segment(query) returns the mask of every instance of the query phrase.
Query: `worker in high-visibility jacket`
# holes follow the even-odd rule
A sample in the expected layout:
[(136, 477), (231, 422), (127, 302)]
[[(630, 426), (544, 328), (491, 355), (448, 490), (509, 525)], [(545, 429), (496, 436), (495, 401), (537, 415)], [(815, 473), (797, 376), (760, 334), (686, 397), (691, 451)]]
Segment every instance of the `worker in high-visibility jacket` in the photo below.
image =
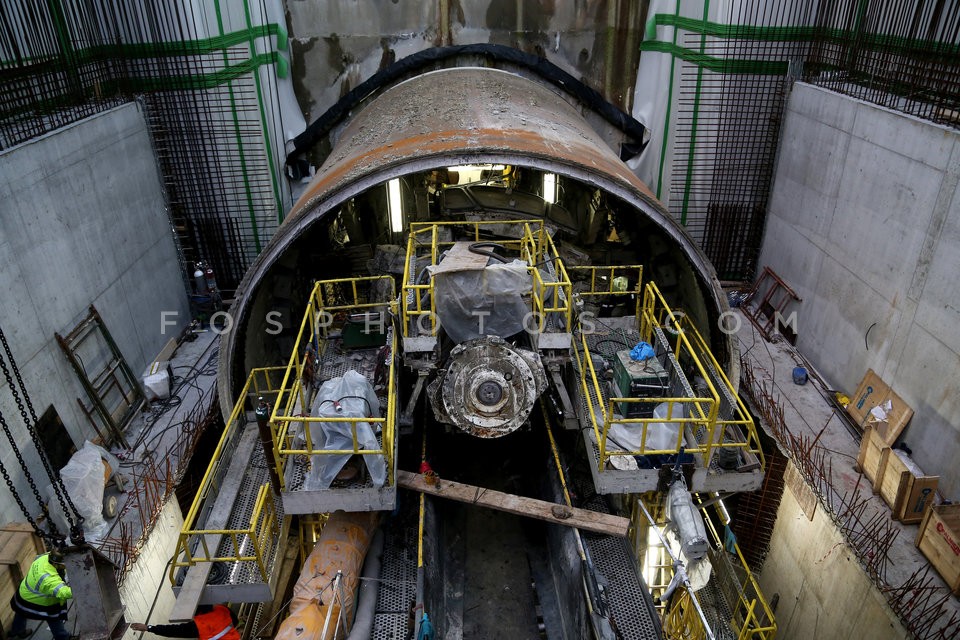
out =
[(33, 632), (25, 627), (28, 619), (46, 621), (55, 640), (70, 640), (71, 634), (65, 627), (67, 612), (66, 601), (72, 598), (72, 591), (63, 579), (65, 572), (62, 555), (55, 550), (36, 558), (10, 602), (14, 615), (8, 638), (25, 638)]
[(241, 640), (241, 636), (237, 628), (237, 620), (235, 614), (226, 606), (219, 604), (213, 606), (201, 605), (191, 621), (177, 624), (153, 625), (148, 625), (141, 623), (131, 623), (130, 628), (137, 631), (146, 631), (161, 636), (177, 638), (199, 638), (199, 640)]

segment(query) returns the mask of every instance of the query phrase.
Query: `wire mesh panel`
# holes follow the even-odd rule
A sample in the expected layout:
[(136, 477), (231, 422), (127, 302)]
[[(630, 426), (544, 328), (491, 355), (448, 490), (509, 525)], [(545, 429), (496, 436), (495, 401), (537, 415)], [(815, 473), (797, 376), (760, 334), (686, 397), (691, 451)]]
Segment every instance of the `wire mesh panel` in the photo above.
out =
[[(278, 24), (259, 24), (264, 6), (225, 0), (214, 5), (198, 0), (0, 0), (0, 151), (141, 96), (169, 203), (170, 216), (181, 250), (182, 270), (201, 260), (214, 269), (220, 289), (233, 289), (281, 221), (289, 189), (283, 192), (271, 141), (283, 129), (278, 120), (276, 77), (284, 75), (287, 64), (275, 49), (286, 47), (286, 34)], [(234, 21), (245, 14), (245, 29), (230, 31), (228, 15), (232, 10)], [(260, 73), (264, 66), (275, 66), (276, 73)]]
[(839, 0), (831, 3), (822, 2), (816, 12), (810, 53), (804, 66), (804, 79), (812, 83), (877, 104), (957, 128), (960, 124), (960, 5), (942, 0), (892, 0), (878, 1)]
[(784, 107), (792, 81), (799, 79), (867, 101), (953, 127), (960, 127), (960, 5), (939, 0), (815, 0), (809, 3), (786, 0), (747, 0), (729, 4), (728, 14), (700, 20), (672, 14), (648, 16), (650, 23), (676, 28), (676, 45), (655, 39), (643, 42), (642, 51), (671, 52), (679, 69), (675, 95), (674, 140), (669, 194), (664, 194), (668, 207), (704, 250), (714, 264), (721, 279), (749, 280), (754, 277), (766, 216)]

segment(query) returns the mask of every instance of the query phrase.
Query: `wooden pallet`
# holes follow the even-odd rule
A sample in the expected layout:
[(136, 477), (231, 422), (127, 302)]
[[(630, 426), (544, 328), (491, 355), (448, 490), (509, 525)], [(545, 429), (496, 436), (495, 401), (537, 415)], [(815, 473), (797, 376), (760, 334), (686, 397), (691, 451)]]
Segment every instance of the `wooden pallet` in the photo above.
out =
[(29, 523), (12, 523), (0, 527), (0, 620), (6, 633), (13, 621), (13, 613), (8, 604), (36, 557), (45, 552), (43, 541), (34, 531)]

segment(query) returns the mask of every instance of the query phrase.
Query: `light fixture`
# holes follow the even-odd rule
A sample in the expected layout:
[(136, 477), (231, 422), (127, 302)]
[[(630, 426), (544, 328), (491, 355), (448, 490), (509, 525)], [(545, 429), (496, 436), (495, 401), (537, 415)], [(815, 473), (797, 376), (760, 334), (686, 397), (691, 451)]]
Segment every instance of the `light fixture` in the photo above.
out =
[(388, 209), (390, 217), (392, 231), (398, 233), (404, 231), (403, 218), (403, 213), (399, 178), (395, 178), (388, 181), (387, 185), (388, 201)]
[(552, 173), (543, 173), (543, 198), (545, 202), (552, 204), (556, 203), (556, 175)]

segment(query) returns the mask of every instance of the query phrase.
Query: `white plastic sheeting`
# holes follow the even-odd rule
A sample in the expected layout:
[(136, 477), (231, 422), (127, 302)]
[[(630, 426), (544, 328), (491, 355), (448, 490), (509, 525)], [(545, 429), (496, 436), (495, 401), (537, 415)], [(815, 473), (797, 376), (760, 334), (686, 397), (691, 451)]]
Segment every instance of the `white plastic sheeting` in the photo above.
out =
[[(676, 422), (653, 422), (648, 424), (645, 450), (669, 450), (676, 449), (681, 428), (684, 423)], [(625, 450), (633, 451), (641, 449), (642, 424), (636, 423), (616, 423), (611, 425), (608, 435), (608, 439), (612, 440)], [(653, 417), (663, 420), (667, 419), (669, 404), (664, 402), (659, 404), (654, 408)], [(676, 404), (673, 408), (672, 420), (685, 417), (684, 404)]]
[[(114, 471), (118, 466), (118, 461), (102, 448), (86, 440), (84, 447), (72, 455), (70, 461), (60, 470), (60, 475), (72, 501), (84, 520), (83, 525), (84, 535), (87, 540), (102, 538), (108, 530), (108, 524), (103, 516), (103, 505), (105, 482), (105, 473), (104, 458)], [(69, 531), (68, 523), (51, 484), (46, 490), (50, 498), (49, 505), (50, 513), (64, 533)]]
[[(442, 271), (433, 275), (437, 315), (446, 334), (457, 344), (486, 335), (509, 337), (522, 331), (530, 310), (530, 303), (523, 298), (532, 290), (532, 280), (525, 261), (515, 260), (509, 263), (492, 264), (481, 269), (456, 271)], [(433, 267), (428, 267), (433, 274)]]
[[(347, 371), (344, 375), (324, 382), (318, 392), (311, 409), (311, 416), (320, 417), (355, 418), (380, 417), (380, 405), (373, 388), (363, 375), (355, 371)], [(318, 454), (311, 456), (311, 466), (304, 479), (303, 490), (328, 490), (332, 482), (353, 454)], [(351, 422), (307, 422), (314, 448), (331, 450), (354, 449)], [(383, 456), (370, 454), (362, 456), (375, 487), (382, 487), (386, 479), (386, 466)], [(369, 422), (357, 422), (356, 427), (357, 439), (360, 449), (380, 449), (374, 429)]]

